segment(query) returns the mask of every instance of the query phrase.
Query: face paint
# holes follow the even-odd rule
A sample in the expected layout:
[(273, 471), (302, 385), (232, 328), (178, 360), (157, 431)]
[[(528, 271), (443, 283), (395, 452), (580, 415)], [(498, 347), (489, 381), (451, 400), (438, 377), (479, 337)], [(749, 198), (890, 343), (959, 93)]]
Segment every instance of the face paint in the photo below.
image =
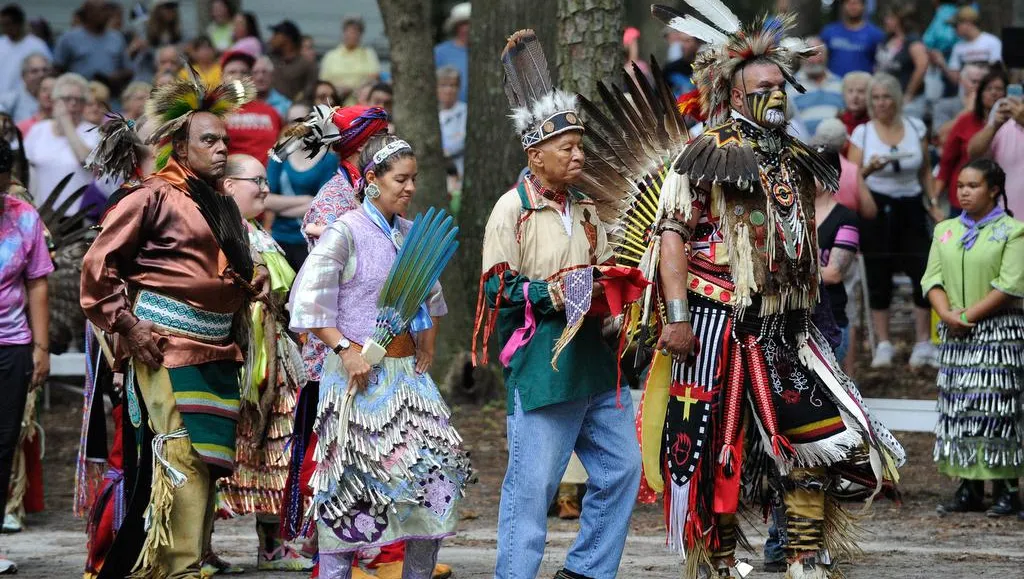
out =
[(786, 125), (787, 94), (783, 91), (776, 90), (751, 93), (747, 93), (747, 103), (752, 119), (759, 124), (766, 127), (780, 127)]

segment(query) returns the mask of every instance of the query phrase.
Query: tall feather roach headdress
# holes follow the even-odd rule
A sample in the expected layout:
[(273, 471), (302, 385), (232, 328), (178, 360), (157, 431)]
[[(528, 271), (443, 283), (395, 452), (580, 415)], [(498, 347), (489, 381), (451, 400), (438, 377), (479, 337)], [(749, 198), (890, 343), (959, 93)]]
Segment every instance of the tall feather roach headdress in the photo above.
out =
[(200, 79), (198, 72), (185, 59), (184, 64), (188, 73), (188, 77), (154, 89), (145, 106), (145, 116), (158, 123), (146, 144), (157, 144), (156, 166), (158, 170), (164, 167), (173, 151), (172, 140), (176, 132), (187, 124), (192, 115), (197, 112), (207, 112), (222, 118), (236, 111), (255, 97), (257, 91), (249, 78), (225, 82), (213, 87), (207, 87)]
[(569, 131), (584, 131), (576, 110), (576, 98), (571, 94), (552, 87), (547, 61), (542, 46), (533, 30), (525, 29), (513, 33), (503, 50), (501, 58), (505, 73), (503, 84), (512, 111), (511, 118), (525, 150), (547, 139)]
[(693, 65), (693, 79), (700, 92), (701, 108), (711, 127), (726, 122), (730, 115), (730, 93), (732, 79), (735, 73), (748, 63), (755, 60), (767, 61), (777, 65), (788, 82), (801, 92), (805, 91), (793, 74), (797, 61), (813, 54), (818, 48), (809, 48), (798, 39), (786, 36), (796, 21), (793, 14), (766, 15), (745, 27), (730, 9), (720, 0), (686, 0), (687, 4), (711, 24), (690, 15), (685, 15), (664, 5), (651, 5), (652, 15), (674, 29), (704, 41), (709, 46), (698, 55)]

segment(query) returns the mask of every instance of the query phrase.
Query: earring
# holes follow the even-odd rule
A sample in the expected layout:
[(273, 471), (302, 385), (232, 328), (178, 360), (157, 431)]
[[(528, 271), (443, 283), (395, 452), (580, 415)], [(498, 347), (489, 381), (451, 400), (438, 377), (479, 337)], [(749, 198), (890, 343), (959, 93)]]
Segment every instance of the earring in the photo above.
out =
[(371, 183), (366, 186), (364, 192), (365, 196), (371, 199), (379, 198), (381, 193), (379, 187), (375, 183)]

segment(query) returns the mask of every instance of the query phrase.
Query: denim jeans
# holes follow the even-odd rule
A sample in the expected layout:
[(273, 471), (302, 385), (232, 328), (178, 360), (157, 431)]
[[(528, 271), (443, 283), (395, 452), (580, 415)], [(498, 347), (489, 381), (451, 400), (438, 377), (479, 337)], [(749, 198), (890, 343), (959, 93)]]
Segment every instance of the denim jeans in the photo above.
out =
[(841, 340), (839, 345), (834, 352), (837, 361), (841, 364), (843, 363), (849, 350), (850, 344), (850, 326), (849, 325), (840, 328), (841, 336)]
[(501, 493), (498, 524), (498, 553), (494, 579), (536, 579), (545, 547), (548, 507), (555, 494), (572, 452), (576, 452), (589, 476), (580, 519), (580, 531), (566, 558), (565, 569), (594, 579), (611, 579), (616, 576), (639, 486), (640, 454), (636, 436), (631, 398), (628, 391), (621, 393), (622, 408), (616, 408), (615, 390), (606, 393), (523, 412), (517, 392), (515, 399), (515, 412), (507, 417), (509, 461)]

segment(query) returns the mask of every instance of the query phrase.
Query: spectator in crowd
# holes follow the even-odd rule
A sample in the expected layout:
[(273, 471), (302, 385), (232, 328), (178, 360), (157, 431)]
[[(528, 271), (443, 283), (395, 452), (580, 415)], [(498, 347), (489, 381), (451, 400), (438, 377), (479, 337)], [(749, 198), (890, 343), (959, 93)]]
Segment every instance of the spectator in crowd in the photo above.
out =
[(827, 25), (822, 29), (821, 38), (827, 47), (829, 55), (828, 68), (838, 76), (843, 77), (850, 72), (856, 71), (873, 72), (877, 47), (885, 41), (885, 33), (865, 18), (865, 0), (840, 0), (840, 20)]
[(316, 85), (312, 101), (313, 106), (314, 105), (341, 106), (342, 100), (333, 83), (323, 80), (319, 80)]
[(56, 78), (51, 71), (40, 81), (37, 94), (38, 110), (29, 118), (17, 123), (17, 127), (24, 137), (35, 124), (42, 120), (51, 118), (53, 111), (53, 102), (52, 93)]
[(133, 71), (134, 79), (147, 81), (153, 78), (157, 72), (156, 51), (159, 47), (167, 45), (176, 45), (182, 41), (182, 37), (178, 7), (178, 2), (159, 1), (154, 3), (145, 22), (145, 29), (143, 34), (135, 36), (128, 46), (127, 53)]
[(663, 74), (673, 93), (677, 97), (695, 90), (696, 86), (692, 81), (692, 65), (702, 45), (701, 41), (691, 36), (668, 28), (666, 35), (670, 42), (669, 59), (663, 70)]
[(180, 55), (178, 48), (173, 45), (166, 45), (157, 49), (156, 54), (157, 74), (168, 73), (176, 75), (181, 71), (182, 67)]
[(4, 110), (8, 111), (14, 122), (19, 123), (35, 115), (39, 107), (38, 98), (41, 82), (50, 71), (50, 63), (48, 57), (42, 53), (32, 53), (21, 62), (21, 81), (15, 89), (0, 96), (0, 105)]
[(844, 103), (844, 108), (839, 117), (844, 124), (848, 134), (852, 134), (855, 128), (869, 121), (870, 117), (867, 110), (868, 100), (868, 88), (871, 78), (870, 74), (860, 71), (855, 71), (843, 76), (842, 86)]
[(29, 33), (40, 39), (47, 47), (52, 49), (55, 43), (55, 38), (51, 26), (45, 18), (38, 17), (29, 21), (28, 25)]
[(902, 115), (902, 88), (897, 79), (885, 73), (879, 73), (873, 76), (868, 88), (870, 121), (856, 128), (850, 138), (849, 160), (858, 166), (878, 208), (877, 218), (861, 222), (861, 235), (873, 325), (879, 341), (871, 363), (872, 367), (891, 367), (895, 352), (889, 330), (894, 272), (904, 271), (912, 279), (916, 340), (910, 360), (911, 368), (935, 362), (935, 349), (930, 340), (930, 308), (919, 287), (928, 252), (928, 225), (922, 195), (932, 191), (926, 128), (922, 120)]
[(177, 79), (177, 74), (167, 71), (158, 73), (158, 74), (154, 79), (153, 85), (155, 89), (156, 88), (172, 83)]
[(371, 107), (379, 107), (383, 109), (388, 113), (389, 117), (392, 115), (393, 97), (393, 89), (390, 84), (381, 82), (376, 84), (371, 88), (367, 98), (367, 105)]
[(461, 177), (464, 173), (464, 163), (467, 117), (467, 104), (458, 100), (458, 92), (460, 85), (460, 79), (458, 70), (449, 66), (438, 69), (436, 77), (438, 86), (437, 95), (439, 106), (439, 118), (444, 156), (447, 163), (455, 167), (457, 174)]
[(904, 114), (923, 119), (926, 111), (926, 101), (923, 94), (925, 76), (929, 63), (929, 56), (926, 48), (917, 35), (908, 32), (909, 20), (913, 13), (913, 7), (898, 7), (892, 6), (886, 9), (883, 19), (884, 28), (887, 38), (884, 43), (880, 44), (876, 54), (876, 71), (890, 74), (898, 79), (904, 92)]
[(211, 41), (217, 52), (222, 52), (230, 48), (233, 43), (234, 21), (237, 11), (236, 7), (231, 0), (212, 0), (209, 5), (211, 21), (206, 28), (206, 35)]
[(942, 69), (949, 81), (958, 84), (960, 71), (966, 63), (995, 63), (1002, 60), (1002, 44), (999, 38), (992, 34), (981, 30), (980, 25), (980, 14), (974, 6), (963, 6), (957, 12), (952, 22), (955, 26), (959, 41), (954, 45), (948, 63), (937, 50), (931, 53), (933, 63)]
[(87, 0), (82, 11), (82, 26), (69, 29), (60, 36), (54, 50), (54, 65), (62, 70), (75, 73), (89, 80), (98, 80), (118, 90), (132, 78), (133, 72), (127, 65), (125, 41), (121, 34), (107, 28), (107, 11), (102, 0)]
[(451, 38), (434, 47), (435, 63), (436, 68), (451, 66), (458, 70), (462, 81), (458, 98), (462, 102), (467, 102), (469, 73), (468, 66), (468, 50), (471, 9), (471, 2), (462, 2), (452, 7), (449, 15), (444, 24), (445, 31)]
[[(197, 36), (189, 45), (189, 62), (199, 75), (201, 81), (208, 86), (216, 86), (220, 84), (221, 74), (221, 69), (213, 43), (208, 36)], [(182, 69), (179, 73), (180, 78), (187, 78), (188, 71)]]
[(24, 71), (24, 61), (31, 55), (38, 54), (43, 55), (48, 63), (52, 56), (49, 48), (43, 40), (27, 32), (25, 12), (18, 4), (10, 4), (0, 9), (0, 31), (3, 35), (0, 39), (0, 94), (9, 93), (17, 90), (21, 84)]
[(630, 75), (634, 74), (633, 65), (636, 65), (649, 82), (654, 82), (649, 64), (640, 57), (640, 30), (634, 27), (627, 27), (623, 34), (623, 48), (625, 59), (625, 66), (627, 71)]
[[(281, 247), (287, 260), (292, 267), (298, 270), (308, 254), (308, 246), (302, 231), (302, 219), (309, 208), (311, 202), (322, 186), (333, 177), (339, 166), (340, 160), (327, 146), (319, 150), (313, 158), (305, 154), (291, 154), (282, 162), (271, 159), (266, 167), (270, 190), (275, 193), (266, 198), (266, 208), (276, 214), (272, 225), (271, 234)], [(297, 109), (288, 118), (301, 118), (305, 116)]]
[[(94, 177), (83, 166), (86, 158), (99, 141), (99, 136), (93, 125), (84, 121), (83, 115), (89, 92), (88, 82), (82, 76), (75, 73), (65, 73), (56, 79), (52, 91), (54, 105), (53, 118), (37, 122), (25, 137), (24, 144), (25, 154), (30, 166), (30, 183), (29, 190), (37, 205), (45, 200), (59, 182), (68, 174), (73, 174), (56, 205), (58, 205), (80, 187), (90, 184)], [(79, 209), (79, 202), (68, 207), (66, 215), (72, 215)]]
[(125, 88), (120, 97), (121, 107), (121, 113), (125, 118), (133, 120), (138, 120), (143, 116), (145, 104), (153, 87), (149, 84), (141, 81), (134, 81)]
[(318, 58), (313, 37), (309, 35), (303, 35), (301, 45), (300, 52), (301, 56), (309, 61), (314, 63), (318, 62)]
[(988, 65), (981, 63), (965, 64), (959, 76), (959, 93), (949, 97), (945, 97), (936, 101), (932, 107), (932, 122), (933, 130), (939, 133), (941, 139), (950, 129), (953, 121), (965, 111), (973, 111), (977, 92), (981, 80), (988, 72)]
[(1007, 97), (995, 104), (994, 111), (989, 114), (986, 125), (972, 137), (968, 145), (968, 155), (971, 160), (988, 155), (1005, 170), (1006, 178), (1005, 194), (1008, 208), (1018, 219), (1024, 216), (1024, 104), (1020, 97)]
[(269, 47), (273, 60), (273, 88), (292, 101), (301, 97), (307, 99), (313, 94), (318, 75), (316, 63), (303, 58), (300, 52), (302, 40), (302, 36), (298, 27), (290, 20), (285, 20), (271, 28), (273, 33), (269, 42)]
[(842, 80), (827, 69), (827, 50), (820, 38), (812, 36), (804, 40), (808, 46), (818, 46), (819, 50), (802, 64), (796, 76), (797, 80), (805, 87), (806, 92), (800, 93), (790, 86), (789, 97), (806, 126), (808, 132), (814, 134), (818, 124), (824, 119), (835, 118), (844, 107)]
[(234, 42), (228, 51), (239, 51), (248, 53), (255, 58), (263, 54), (263, 46), (259, 28), (258, 20), (255, 14), (251, 12), (237, 12), (233, 20), (233, 30), (232, 37)]
[(926, 273), (921, 283), (941, 321), (940, 331), (939, 413), (934, 458), (941, 473), (963, 481), (951, 501), (938, 507), (939, 514), (984, 510), (985, 481), (992, 481), (993, 504), (985, 513), (990, 517), (1014, 516), (1020, 509), (1019, 477), (1024, 474), (1024, 458), (1021, 453), (1022, 425), (1020, 401), (1024, 393), (1024, 366), (1020, 362), (1021, 344), (1024, 340), (1024, 319), (1019, 302), (1024, 292), (1024, 223), (1014, 219), (1005, 208), (1006, 181), (1003, 170), (989, 159), (981, 159), (967, 164), (958, 176), (957, 191), (964, 212), (960, 217), (940, 222), (935, 228)]
[(273, 83), (275, 68), (275, 64), (268, 56), (264, 55), (257, 58), (252, 70), (252, 79), (256, 89), (258, 98), (265, 101), (277, 111), (279, 115), (283, 118), (292, 104), (292, 100), (282, 94), (273, 87)]
[[(39, 215), (31, 204), (8, 194), (11, 183), (13, 155), (9, 145), (4, 140), (0, 145), (0, 249), (3, 257), (0, 261), (0, 371), (4, 384), (4, 397), (0, 412), (0, 488), (5, 490), (0, 497), (0, 513), (6, 512), (12, 467), (15, 455), (21, 451), (18, 444), (28, 393), (43, 385), (49, 373), (49, 319), (47, 275), (54, 271), (45, 236), (45, 229)], [(0, 575), (17, 573), (17, 564), (0, 555)]]
[(85, 106), (83, 110), (82, 117), (85, 122), (94, 125), (98, 125), (102, 124), (104, 116), (110, 109), (110, 104), (111, 96), (110, 89), (105, 85), (97, 81), (92, 81), (88, 83), (88, 89)]
[[(938, 198), (946, 192), (947, 184), (957, 184), (959, 171), (970, 161), (968, 146), (971, 139), (986, 126), (994, 105), (999, 101), (1002, 109), (998, 114), (1001, 118), (1007, 118), (1010, 103), (1004, 100), (1008, 80), (1004, 71), (994, 70), (986, 75), (980, 83), (978, 90), (980, 97), (974, 99), (974, 109), (960, 114), (953, 123), (944, 142), (941, 155), (938, 175), (934, 185), (933, 197)], [(948, 217), (958, 216), (961, 208), (957, 195), (956, 185), (951, 185), (948, 194), (951, 210)], [(943, 220), (945, 216), (934, 213), (937, 222)]]
[[(835, 118), (823, 120), (818, 124), (812, 142), (830, 153), (838, 154), (840, 166), (839, 190), (834, 197), (839, 204), (861, 219), (874, 219), (877, 214), (877, 207), (871, 194), (863, 182), (857, 166), (850, 161), (842, 152), (847, 146), (848, 139), (845, 125), (841, 120)], [(845, 301), (845, 308), (841, 315), (836, 316), (837, 323), (844, 319), (848, 321), (848, 337), (844, 351), (848, 355), (843, 364), (848, 374), (855, 369), (855, 362), (860, 350), (862, 321), (860, 296), (862, 292), (862, 281), (858, 267), (847, 267), (843, 276), (843, 295), (849, 297)], [(831, 306), (836, 307), (835, 301), (831, 301)], [(818, 221), (823, 221), (815, 213)], [(822, 233), (819, 227), (819, 240)]]
[[(846, 309), (848, 300), (844, 280), (853, 269), (859, 247), (858, 214), (839, 202), (836, 196), (819, 185), (815, 199), (815, 221), (817, 225), (817, 236), (820, 254), (819, 258), (821, 278), (835, 322), (841, 333), (841, 341), (835, 352), (837, 361), (843, 365), (850, 346), (850, 323)], [(834, 119), (828, 119), (836, 123), (830, 128), (827, 124), (824, 131), (815, 134), (810, 144), (832, 155), (839, 155), (846, 138), (844, 126)], [(854, 188), (858, 188), (854, 179)]]
[[(946, 61), (950, 57), (953, 46), (957, 43), (958, 39), (955, 26), (951, 22), (959, 9), (958, 3), (941, 0), (933, 0), (935, 10), (932, 20), (921, 37), (929, 53), (929, 62), (938, 60)], [(932, 68), (930, 73), (936, 73), (941, 80), (943, 88), (941, 97), (944, 98), (956, 96), (957, 83), (950, 82), (948, 78), (937, 68)], [(934, 56), (935, 51), (940, 55)]]
[(362, 18), (358, 16), (347, 16), (342, 23), (342, 43), (325, 54), (320, 65), (320, 78), (334, 84), (339, 94), (346, 102), (354, 100), (354, 93), (357, 88), (368, 83), (374, 83), (379, 80), (381, 70), (377, 55), (373, 48), (361, 45), (362, 36), (365, 28)]
[[(241, 153), (253, 156), (266, 166), (268, 153), (275, 143), (281, 130), (282, 123), (280, 114), (264, 100), (256, 98), (225, 119), (226, 128), (229, 139), (229, 154)], [(227, 81), (239, 80), (250, 75), (257, 59), (245, 51), (230, 51), (221, 56), (222, 80)]]

